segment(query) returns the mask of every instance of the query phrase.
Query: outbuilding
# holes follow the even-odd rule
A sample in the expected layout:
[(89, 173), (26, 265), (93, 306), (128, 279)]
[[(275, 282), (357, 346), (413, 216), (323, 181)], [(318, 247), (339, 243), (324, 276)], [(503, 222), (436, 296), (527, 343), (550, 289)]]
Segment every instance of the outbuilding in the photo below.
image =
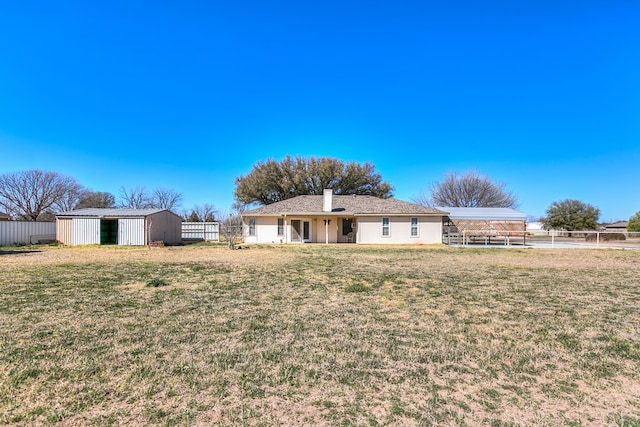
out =
[(485, 244), (490, 243), (491, 239), (502, 240), (508, 243), (515, 238), (521, 239), (525, 244), (526, 234), (526, 214), (510, 208), (463, 207), (438, 207), (448, 213), (443, 222), (443, 236), (446, 243), (467, 243), (478, 239)]
[(110, 245), (146, 245), (152, 242), (162, 242), (166, 244), (177, 244), (181, 242), (181, 217), (166, 209), (115, 209), (87, 208), (56, 214), (56, 237), (59, 242), (68, 245), (86, 245), (91, 244)]

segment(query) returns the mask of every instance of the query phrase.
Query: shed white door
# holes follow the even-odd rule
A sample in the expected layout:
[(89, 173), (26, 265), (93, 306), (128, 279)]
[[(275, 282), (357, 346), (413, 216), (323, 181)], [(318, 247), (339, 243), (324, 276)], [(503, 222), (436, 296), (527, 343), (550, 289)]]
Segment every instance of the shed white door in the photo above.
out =
[(121, 218), (118, 222), (118, 245), (137, 245), (141, 246), (145, 245), (145, 222), (144, 218)]
[(72, 225), (72, 245), (79, 245), (100, 244), (100, 218), (74, 218)]

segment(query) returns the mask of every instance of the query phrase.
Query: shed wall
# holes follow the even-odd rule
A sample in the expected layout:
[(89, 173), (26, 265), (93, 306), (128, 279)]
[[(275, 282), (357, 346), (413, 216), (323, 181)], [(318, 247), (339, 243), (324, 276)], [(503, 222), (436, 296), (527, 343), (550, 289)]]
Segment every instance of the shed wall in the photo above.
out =
[(73, 240), (72, 230), (73, 220), (70, 218), (58, 218), (56, 222), (56, 240), (61, 243), (65, 245), (73, 245)]
[(150, 230), (149, 234), (152, 241), (162, 241), (167, 244), (177, 244), (181, 243), (182, 235), (182, 219), (177, 215), (169, 211), (163, 211), (147, 216), (147, 226)]

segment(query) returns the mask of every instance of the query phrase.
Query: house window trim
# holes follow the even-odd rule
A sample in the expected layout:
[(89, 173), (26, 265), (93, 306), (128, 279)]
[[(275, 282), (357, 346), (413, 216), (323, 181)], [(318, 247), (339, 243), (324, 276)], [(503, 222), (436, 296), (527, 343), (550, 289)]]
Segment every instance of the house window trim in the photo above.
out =
[(253, 237), (256, 236), (256, 219), (254, 218), (249, 218), (248, 225), (248, 235)]
[[(419, 238), (419, 231), (420, 230), (419, 223), (419, 218), (417, 217), (411, 217), (410, 220), (410, 238)], [(415, 220), (415, 226), (413, 222), (413, 221)], [(414, 235), (414, 231), (415, 229), (415, 233)]]
[[(390, 217), (382, 217), (381, 220), (381, 237), (384, 238), (390, 238), (391, 236), (390, 223), (391, 225)], [(386, 226), (385, 223), (385, 219), (386, 221)], [(385, 232), (385, 228), (386, 230), (386, 235)]]
[(284, 236), (284, 227), (285, 229), (284, 222), (284, 218), (277, 218), (277, 236), (281, 237)]

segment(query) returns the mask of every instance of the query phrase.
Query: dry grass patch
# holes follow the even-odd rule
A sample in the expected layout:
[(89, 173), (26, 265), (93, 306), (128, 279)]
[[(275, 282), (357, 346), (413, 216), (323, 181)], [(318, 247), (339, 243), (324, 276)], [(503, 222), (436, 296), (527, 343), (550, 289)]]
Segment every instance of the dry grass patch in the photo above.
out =
[(640, 252), (592, 250), (511, 250), (300, 245), (272, 246), (231, 251), (210, 245), (173, 248), (39, 248), (39, 252), (0, 254), (0, 424), (111, 425), (115, 424), (200, 425), (220, 424), (407, 425), (453, 424), (458, 425), (640, 425), (640, 319), (637, 308), (640, 292)]

